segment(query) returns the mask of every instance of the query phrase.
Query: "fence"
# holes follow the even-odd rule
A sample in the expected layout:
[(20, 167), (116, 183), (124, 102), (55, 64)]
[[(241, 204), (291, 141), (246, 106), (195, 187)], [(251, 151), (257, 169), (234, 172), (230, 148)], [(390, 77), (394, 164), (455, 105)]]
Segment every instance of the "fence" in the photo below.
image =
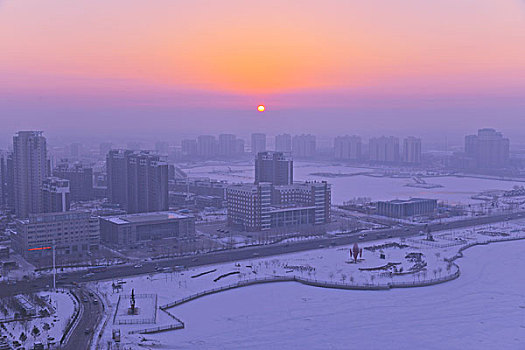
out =
[(161, 332), (166, 331), (175, 330), (184, 328), (184, 324), (173, 324), (169, 325), (150, 328), (131, 331), (128, 332), (128, 334), (149, 334)]
[(196, 293), (167, 304), (159, 306), (162, 311), (193, 300), (205, 296), (232, 289), (258, 284), (277, 282), (297, 282), (302, 284), (324, 288), (355, 290), (387, 290), (395, 288), (423, 287), (443, 283), (458, 278), (460, 274), (459, 268), (456, 264), (456, 272), (443, 277), (423, 281), (405, 282), (391, 282), (384, 284), (351, 284), (314, 280), (297, 277), (278, 276), (241, 281), (237, 283), (224, 286)]

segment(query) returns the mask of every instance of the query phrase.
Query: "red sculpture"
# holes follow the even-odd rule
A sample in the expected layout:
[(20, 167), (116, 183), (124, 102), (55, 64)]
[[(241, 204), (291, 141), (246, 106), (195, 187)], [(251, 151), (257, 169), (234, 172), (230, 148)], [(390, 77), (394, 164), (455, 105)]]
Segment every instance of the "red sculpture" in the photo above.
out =
[(356, 263), (359, 256), (361, 259), (362, 255), (362, 247), (361, 250), (356, 242), (351, 250), (350, 248), (350, 258), (352, 258), (354, 259), (354, 263)]

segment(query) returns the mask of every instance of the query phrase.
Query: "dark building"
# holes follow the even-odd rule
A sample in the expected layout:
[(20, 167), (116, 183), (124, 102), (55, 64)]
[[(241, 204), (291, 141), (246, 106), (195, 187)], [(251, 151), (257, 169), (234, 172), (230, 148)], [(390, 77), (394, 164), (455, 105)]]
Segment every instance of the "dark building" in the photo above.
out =
[(402, 200), (380, 201), (377, 204), (377, 213), (380, 215), (397, 218), (407, 217), (421, 215), (428, 215), (434, 213), (437, 207), (437, 200), (433, 199), (412, 198), (408, 200)]
[(308, 158), (316, 156), (316, 137), (310, 134), (306, 135), (302, 135), (297, 135), (293, 137), (292, 142), (292, 153), (294, 157), (299, 158)]
[(255, 160), (255, 183), (258, 184), (262, 182), (267, 182), (276, 185), (288, 185), (293, 183), (293, 160), (288, 156), (281, 152), (259, 152)]
[(175, 192), (186, 192), (191, 193), (197, 195), (209, 196), (213, 196), (221, 198), (221, 200), (225, 200), (226, 196), (226, 189), (228, 185), (226, 181), (222, 181), (214, 180), (207, 178), (188, 178), (184, 179), (177, 179), (169, 183), (169, 190)]
[(13, 155), (14, 187), (15, 213), (20, 218), (26, 218), (29, 214), (36, 213), (41, 213), (43, 209), (42, 194), (42, 182), (48, 175), (48, 169), (46, 139), (41, 131), (19, 131), (13, 138)]
[(168, 199), (168, 165), (166, 161), (157, 154), (146, 151), (112, 150), (107, 155), (108, 196), (111, 203), (119, 204), (128, 213), (154, 212), (167, 210), (169, 206)]
[(70, 210), (70, 185), (68, 180), (55, 177), (49, 177), (44, 180), (42, 186), (43, 209), (43, 213), (64, 212)]
[(395, 137), (387, 137), (383, 136), (378, 138), (371, 138), (369, 141), (369, 158), (370, 162), (377, 163), (398, 163), (400, 158), (400, 154), (399, 139)]
[(414, 165), (421, 163), (421, 139), (414, 137), (408, 137), (403, 140), (403, 155), (402, 159), (404, 163)]
[(60, 164), (53, 170), (53, 176), (69, 180), (70, 186), (70, 197), (71, 201), (88, 201), (94, 199), (93, 186), (93, 169), (78, 163), (72, 164), (65, 162)]
[(280, 152), (291, 152), (292, 150), (292, 138), (290, 134), (281, 134), (275, 136), (275, 151)]
[(257, 153), (262, 152), (266, 151), (266, 135), (262, 133), (253, 133), (251, 136), (251, 150), (253, 154), (259, 154)]
[(6, 207), (7, 203), (7, 194), (8, 182), (7, 159), (7, 152), (0, 151), (0, 208)]
[(465, 152), (467, 156), (474, 159), (476, 168), (483, 169), (497, 169), (507, 167), (509, 160), (510, 146), (510, 142), (508, 138), (504, 138), (502, 134), (493, 129), (479, 129), (477, 135), (469, 135), (465, 137)]
[(127, 245), (142, 241), (156, 240), (166, 238), (174, 238), (181, 239), (194, 237), (195, 231), (195, 219), (193, 216), (183, 215), (173, 212), (154, 212), (150, 213), (145, 213), (129, 215), (124, 215), (100, 218), (100, 225), (101, 241), (115, 245)]

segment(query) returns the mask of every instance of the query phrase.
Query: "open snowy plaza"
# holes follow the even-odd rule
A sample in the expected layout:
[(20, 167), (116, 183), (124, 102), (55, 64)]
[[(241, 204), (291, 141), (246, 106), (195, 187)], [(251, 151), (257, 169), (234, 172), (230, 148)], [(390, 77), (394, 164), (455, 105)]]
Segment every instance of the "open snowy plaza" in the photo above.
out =
[[(342, 247), (321, 247), (317, 250), (265, 258), (258, 258), (167, 273), (152, 274), (116, 281), (100, 282), (91, 286), (103, 295), (109, 307), (98, 343), (106, 344), (117, 331), (121, 335), (120, 346), (132, 349), (161, 349), (302, 348), (387, 348), (403, 349), (406, 344), (427, 349), (442, 349), (445, 340), (449, 349), (484, 348), (518, 349), (525, 339), (522, 328), (525, 324), (525, 294), (522, 290), (524, 279), (518, 272), (525, 268), (521, 253), (525, 247), (525, 221), (513, 221), (487, 226), (480, 226), (465, 230), (447, 231), (404, 239), (389, 239)], [(119, 299), (128, 298), (132, 291), (138, 295), (155, 295), (159, 307), (153, 311), (151, 303), (136, 304), (144, 315), (136, 315), (138, 321), (156, 311), (155, 323), (118, 324), (115, 312)]]

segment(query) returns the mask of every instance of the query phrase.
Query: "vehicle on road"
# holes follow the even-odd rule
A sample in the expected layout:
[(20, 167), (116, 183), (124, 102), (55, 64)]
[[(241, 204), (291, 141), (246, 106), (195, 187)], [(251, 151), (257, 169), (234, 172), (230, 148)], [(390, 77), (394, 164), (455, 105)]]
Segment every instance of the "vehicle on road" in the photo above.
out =
[(137, 264), (133, 266), (135, 267), (133, 268), (138, 268), (136, 269), (141, 268), (144, 266), (141, 264)]

